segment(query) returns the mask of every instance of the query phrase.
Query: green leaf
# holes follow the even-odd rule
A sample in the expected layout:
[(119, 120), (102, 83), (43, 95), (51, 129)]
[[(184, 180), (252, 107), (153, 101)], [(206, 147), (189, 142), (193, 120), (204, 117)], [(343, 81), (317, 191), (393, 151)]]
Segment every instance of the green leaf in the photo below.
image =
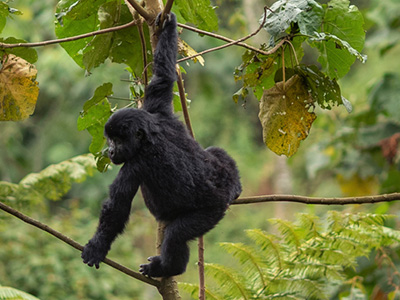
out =
[(400, 76), (394, 73), (388, 73), (383, 76), (383, 79), (375, 85), (369, 95), (369, 100), (372, 110), (374, 114), (379, 114), (381, 113), (388, 117), (394, 121), (400, 120)]
[[(108, 58), (117, 63), (124, 63), (131, 67), (135, 74), (141, 74), (143, 70), (142, 53), (141, 44), (137, 28), (131, 27), (120, 31), (103, 34), (62, 44), (62, 46), (80, 67), (84, 68), (89, 72), (104, 62)], [(60, 38), (73, 36), (125, 24), (131, 21), (132, 17), (126, 5), (122, 5), (120, 1), (101, 0), (93, 1), (81, 0), (76, 2), (72, 1), (61, 1), (57, 7), (57, 14), (56, 35)], [(147, 45), (149, 50), (149, 36), (147, 28), (144, 30)]]
[(39, 203), (45, 199), (58, 200), (70, 190), (72, 182), (81, 182), (85, 180), (87, 176), (92, 176), (95, 169), (95, 162), (92, 155), (81, 155), (55, 165), (51, 165), (45, 169), (38, 173), (31, 173), (21, 180), (19, 184), (11, 184), (7, 182), (0, 182), (0, 195), (2, 199), (13, 199), (17, 201), (26, 201), (29, 203)]
[[(82, 61), (87, 71), (89, 71), (94, 68), (98, 66), (106, 60), (110, 52), (110, 48), (112, 44), (113, 33), (108, 33), (106, 34), (96, 35), (86, 46), (83, 51), (83, 56)], [(114, 21), (118, 12), (117, 2), (113, 2), (107, 3), (99, 7), (98, 13), (98, 17), (100, 24), (100, 29), (111, 27), (114, 25)]]
[[(355, 274), (348, 275), (344, 272), (345, 268), (355, 269), (357, 265), (357, 258), (370, 254), (373, 249), (390, 246), (396, 247), (400, 237), (400, 231), (383, 226), (388, 216), (361, 213), (353, 214), (333, 211), (328, 213), (327, 219), (309, 214), (303, 214), (296, 216), (301, 219), (296, 224), (283, 220), (271, 220), (278, 224), (281, 237), (274, 236), (263, 232), (259, 229), (247, 230), (247, 235), (255, 242), (256, 246), (233, 243), (223, 243), (222, 247), (239, 259), (238, 266), (234, 269), (215, 264), (206, 264), (207, 275), (212, 275), (216, 282), (214, 290), (220, 294), (226, 295), (224, 299), (330, 299), (334, 290), (342, 284), (355, 283), (354, 278)], [(248, 267), (251, 262), (251, 257), (258, 257), (261, 253), (264, 260), (262, 264), (256, 263), (258, 267), (252, 270)], [(195, 298), (199, 287), (192, 285), (186, 285), (187, 289)], [(356, 286), (362, 290), (361, 279)], [(277, 257), (272, 264), (269, 257)]]
[(9, 15), (9, 6), (2, 1), (1, 3), (0, 1), (0, 34), (4, 28), (6, 24), (7, 18)]
[(0, 286), (0, 299), (3, 300), (39, 300), (39, 299), (31, 295), (19, 290), (9, 287), (4, 286)]
[(321, 108), (326, 109), (331, 109), (335, 105), (339, 105), (343, 104), (340, 88), (336, 80), (337, 79), (331, 79), (326, 75), (321, 72), (317, 67), (313, 65), (309, 66), (303, 66), (305, 65), (295, 68), (295, 72), (300, 75), (306, 83), (307, 86), (313, 100), (318, 103)]
[(230, 291), (225, 295), (228, 297), (232, 297), (238, 299), (250, 299), (250, 294), (249, 296), (248, 290), (245, 285), (244, 286), (245, 281), (242, 275), (234, 270), (217, 264), (205, 264), (205, 270), (208, 274), (212, 275), (215, 280), (222, 286), (224, 286), (227, 291)]
[[(37, 52), (35, 49), (28, 47), (19, 47), (15, 48), (8, 48), (0, 50), (0, 53), (7, 54), (13, 54), (24, 59), (30, 63), (32, 64), (36, 62), (38, 58)], [(0, 37), (0, 42), (3, 43), (11, 44), (22, 43), (26, 43), (28, 42), (22, 39), (18, 39), (13, 37), (10, 37), (5, 39), (1, 38)]]
[[(136, 77), (142, 77), (144, 67), (143, 62), (141, 41), (137, 27), (130, 27), (113, 33), (113, 42), (110, 51), (110, 58), (112, 62), (119, 63), (123, 63), (129, 66)], [(118, 25), (125, 24), (131, 21), (132, 17), (126, 6), (122, 6), (119, 17), (120, 19)], [(147, 52), (151, 54), (150, 36), (147, 25), (143, 27)], [(147, 57), (147, 65), (152, 61), (152, 56), (148, 54)]]
[(106, 83), (96, 89), (93, 97), (87, 101), (84, 105), (83, 110), (80, 115), (78, 119), (77, 124), (78, 130), (82, 130), (87, 129), (92, 136), (92, 142), (89, 148), (91, 153), (96, 154), (101, 151), (105, 144), (104, 131), (104, 126), (107, 121), (112, 114), (111, 105), (106, 97), (112, 94), (112, 83)]
[(250, 51), (246, 51), (242, 57), (243, 61), (242, 65), (237, 68), (235, 72), (235, 81), (243, 80), (243, 86), (233, 97), (236, 102), (240, 96), (244, 99), (248, 93), (248, 88), (252, 88), (254, 93), (258, 99), (261, 99), (264, 89), (271, 88), (274, 84), (273, 75), (276, 71), (276, 67), (274, 63), (278, 56), (278, 54), (274, 54), (269, 56), (257, 55)]
[[(328, 4), (323, 5), (325, 14), (323, 18), (321, 27), (315, 41), (310, 40), (310, 45), (318, 49), (320, 53), (319, 61), (327, 74), (332, 78), (340, 78), (347, 74), (356, 57), (354, 55), (359, 56), (362, 60), (364, 57), (358, 54), (363, 48), (365, 39), (364, 22), (363, 16), (355, 6), (350, 4), (350, 0), (331, 0)], [(322, 38), (323, 42), (318, 40)]]
[[(189, 293), (193, 299), (198, 299), (199, 291), (199, 286), (196, 284), (192, 284), (188, 283), (178, 282), (178, 284), (179, 288)], [(226, 296), (222, 295), (217, 294), (217, 292), (212, 292), (206, 287), (205, 286), (205, 291), (206, 299), (215, 300), (226, 300)]]
[[(313, 0), (293, 0), (289, 1), (283, 0), (279, 0), (274, 3), (266, 13), (266, 20), (264, 24), (264, 29), (270, 33), (274, 39), (285, 33), (288, 28), (294, 23), (298, 24), (301, 33), (307, 35), (315, 31), (320, 25), (323, 13), (322, 7), (318, 3)], [(264, 13), (260, 20), (261, 24), (264, 19)]]
[[(56, 24), (55, 33), (58, 38), (62, 38), (74, 36), (97, 30), (99, 26), (99, 22), (97, 16), (97, 12), (101, 4), (105, 3), (105, 0), (97, 0), (93, 1), (87, 0), (64, 0), (59, 2), (56, 8), (56, 17), (58, 21)], [(83, 55), (82, 51), (93, 37), (82, 39), (66, 43), (62, 43), (61, 45), (80, 67), (84, 67), (82, 60), (83, 59)]]
[(175, 0), (173, 8), (173, 12), (176, 13), (179, 22), (184, 23), (188, 22), (193, 24), (200, 29), (208, 31), (218, 31), (218, 19), (215, 12), (215, 7), (211, 6), (210, 0)]
[(343, 48), (347, 50), (350, 54), (354, 56), (358, 59), (363, 63), (365, 63), (367, 59), (367, 56), (362, 54), (352, 47), (350, 45), (348, 42), (344, 41), (336, 36), (331, 34), (321, 33), (316, 32), (314, 33), (315, 37), (310, 38), (311, 43), (312, 42), (331, 41), (335, 43), (337, 48)]

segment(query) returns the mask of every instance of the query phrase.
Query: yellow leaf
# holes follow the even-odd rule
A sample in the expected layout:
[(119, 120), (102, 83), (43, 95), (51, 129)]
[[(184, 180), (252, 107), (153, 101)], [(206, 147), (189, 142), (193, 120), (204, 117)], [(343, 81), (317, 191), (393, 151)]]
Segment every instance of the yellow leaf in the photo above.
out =
[(31, 64), (25, 60), (12, 54), (3, 56), (2, 63), (1, 61), (2, 66), (0, 70), (0, 121), (18, 121), (28, 118), (34, 111), (39, 91), (38, 83), (36, 80), (37, 71), (34, 65)]
[[(197, 52), (189, 45), (184, 41), (180, 39), (178, 41), (178, 45), (179, 53), (187, 57), (197, 54)], [(205, 62), (202, 56), (197, 56), (191, 59), (196, 63), (197, 62), (199, 62), (203, 67)]]
[(295, 75), (285, 82), (279, 82), (272, 88), (264, 91), (263, 95), (260, 102), (260, 109), (259, 116), (263, 129), (263, 139), (268, 148), (279, 155), (283, 154), (289, 157), (296, 153), (298, 149), (301, 140), (305, 139), (308, 135), (312, 124), (316, 117), (315, 112), (308, 112), (313, 102), (302, 80), (299, 76)]

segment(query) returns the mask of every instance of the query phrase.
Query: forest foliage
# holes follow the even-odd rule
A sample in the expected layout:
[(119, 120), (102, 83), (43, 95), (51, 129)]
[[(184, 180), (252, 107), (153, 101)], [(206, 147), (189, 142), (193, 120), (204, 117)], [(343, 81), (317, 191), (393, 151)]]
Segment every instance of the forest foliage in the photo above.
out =
[[(238, 103), (256, 102), (265, 145), (279, 155), (293, 156), (297, 151), (299, 159), (290, 161), (300, 190), (309, 194), (329, 188), (348, 196), (398, 191), (400, 177), (398, 147), (400, 129), (398, 108), (400, 79), (399, 72), (360, 72), (365, 78), (352, 80), (352, 71), (367, 65), (365, 51), (382, 60), (398, 50), (400, 9), (395, 0), (371, 0), (363, 11), (347, 0), (316, 1), (312, 0), (277, 0), (263, 14), (260, 10), (258, 22), (270, 37), (257, 50), (243, 50), (237, 66), (229, 69), (229, 80), (237, 82), (231, 95), (225, 91), (221, 94), (229, 101), (230, 96)], [(97, 194), (100, 186), (106, 186), (109, 182), (81, 187), (82, 196), (71, 190), (74, 182), (81, 183), (98, 170), (105, 171), (109, 163), (104, 153), (105, 141), (102, 130), (107, 119), (121, 104), (136, 107), (142, 100), (147, 77), (151, 76), (152, 45), (149, 27), (137, 14), (133, 16), (124, 1), (95, 0), (62, 0), (55, 9), (54, 29), (57, 38), (67, 38), (129, 23), (132, 19), (138, 23), (124, 29), (74, 40), (60, 44), (69, 57), (89, 78), (105, 72), (102, 82), (78, 97), (81, 103), (70, 101), (83, 80), (68, 78), (67, 70), (57, 70), (61, 75), (44, 109), (40, 107), (39, 83), (40, 71), (55, 76), (59, 53), (55, 54), (50, 69), (38, 68), (41, 52), (31, 47), (9, 47), (5, 44), (27, 43), (20, 36), (0, 38), (1, 67), (0, 72), (0, 121), (26, 120), (18, 130), (5, 130), (0, 138), (4, 150), (3, 161), (12, 156), (12, 169), (19, 170), (22, 178), (17, 184), (4, 180), (14, 176), (0, 176), (0, 201), (26, 209), (80, 239), (96, 225), (90, 214), (97, 215), (95, 205), (103, 195)], [(393, 299), (399, 295), (398, 254), (399, 235), (391, 218), (377, 214), (330, 212), (325, 220), (312, 214), (299, 214), (297, 223), (280, 220), (273, 221), (280, 233), (275, 235), (260, 229), (246, 230), (246, 236), (251, 240), (221, 244), (222, 249), (237, 259), (237, 265), (227, 265), (231, 258), (223, 260), (224, 264), (206, 264), (208, 278), (214, 278), (219, 288), (206, 287), (209, 299), (306, 299), (315, 298), (364, 299), (374, 293), (382, 293)], [(8, 262), (0, 270), (1, 279), (43, 299), (54, 297), (62, 299), (128, 299), (148, 293), (138, 282), (125, 287), (126, 278), (114, 276), (111, 270), (103, 270), (101, 274), (82, 269), (79, 256), (35, 232), (25, 231), (23, 225), (9, 222), (7, 217), (0, 215), (1, 242), (5, 244), (0, 251), (1, 261)], [(24, 152), (17, 141), (32, 141), (38, 134), (29, 127), (29, 115), (44, 117), (51, 112), (54, 97), (82, 111), (69, 116), (60, 109), (52, 121), (35, 126), (50, 131), (54, 124), (65, 117), (64, 129), (73, 127), (69, 137), (79, 153), (92, 152), (63, 160), (43, 169), (30, 167), (40, 156), (30, 159), (30, 149)], [(224, 13), (206, 0), (196, 1), (176, 0), (172, 9), (181, 24), (189, 23), (205, 31), (217, 31), (223, 22), (217, 15)], [(144, 256), (144, 247), (151, 248), (153, 233), (144, 225), (146, 217), (140, 208), (130, 232), (136, 237), (122, 242), (115, 247), (125, 260), (131, 260), (133, 243), (135, 245), (135, 263)], [(111, 82), (111, 63), (120, 64), (129, 75), (129, 96), (121, 102), (115, 101), (120, 86)], [(10, 24), (16, 24), (23, 11), (13, 8), (13, 1), (2, 1), (0, 5), (0, 33)], [(215, 100), (205, 103), (201, 114), (208, 115), (220, 104), (225, 113), (217, 112), (218, 124), (230, 117), (226, 103)], [(196, 53), (193, 39), (182, 34), (180, 48), (182, 58)], [(211, 89), (204, 83), (196, 82), (204, 91), (199, 97), (209, 98), (207, 92), (221, 88), (228, 75), (211, 84)], [(0, 287), (0, 298), (20, 297), (34, 299), (8, 287)], [(230, 235), (224, 240), (231, 240), (243, 235), (237, 223), (223, 226)], [(180, 64), (190, 86), (190, 77), (202, 73), (191, 69), (195, 62)], [(244, 142), (239, 141), (241, 151), (257, 156), (248, 134)], [(248, 133), (241, 119), (235, 119), (232, 129), (237, 134)], [(395, 212), (396, 205), (383, 204), (375, 209), (376, 213)], [(366, 97), (347, 97), (342, 88), (364, 92)], [(193, 295), (197, 294), (198, 286), (190, 283), (180, 285)], [(74, 124), (81, 131), (88, 131), (92, 142), (84, 143)], [(56, 139), (67, 140), (57, 129), (48, 145), (58, 144)], [(319, 134), (300, 149), (300, 142), (309, 137), (311, 129)], [(211, 249), (215, 261), (219, 261), (220, 250)], [(25, 264), (33, 271), (27, 280)], [(37, 253), (27, 250), (36, 248), (39, 242), (41, 246)], [(51, 94), (51, 89), (41, 86), (42, 91)], [(224, 237), (222, 229), (217, 235), (219, 241)], [(47, 32), (39, 36), (45, 38), (54, 34)], [(254, 220), (246, 217), (246, 227)], [(218, 72), (224, 68), (215, 63)], [(368, 262), (359, 257), (371, 257)], [(21, 240), (17, 241), (12, 228)], [(57, 205), (47, 200), (58, 200)], [(260, 170), (260, 161), (254, 163)], [(253, 125), (252, 132), (260, 129)], [(54, 152), (61, 153), (54, 145)], [(224, 32), (233, 32), (225, 27)]]

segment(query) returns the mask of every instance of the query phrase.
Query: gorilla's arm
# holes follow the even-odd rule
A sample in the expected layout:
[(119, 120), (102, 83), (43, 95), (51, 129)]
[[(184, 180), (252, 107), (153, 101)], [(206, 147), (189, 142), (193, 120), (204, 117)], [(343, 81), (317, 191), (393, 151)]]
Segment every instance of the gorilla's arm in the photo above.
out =
[(125, 163), (120, 170), (116, 178), (110, 187), (109, 199), (105, 201), (103, 205), (97, 230), (93, 237), (84, 248), (82, 254), (83, 262), (91, 266), (95, 265), (99, 269), (99, 263), (104, 260), (110, 248), (112, 243), (118, 234), (122, 233), (129, 218), (132, 200), (136, 193), (140, 183), (139, 181), (133, 172), (133, 168), (129, 163)]
[(153, 66), (153, 77), (146, 90), (144, 105), (144, 109), (151, 113), (172, 114), (172, 109), (171, 104), (173, 97), (173, 84), (176, 79), (176, 71), (175, 67), (176, 63), (177, 43), (176, 16), (172, 13), (165, 16), (166, 19), (164, 23), (159, 25), (163, 27), (159, 39), (154, 55)]

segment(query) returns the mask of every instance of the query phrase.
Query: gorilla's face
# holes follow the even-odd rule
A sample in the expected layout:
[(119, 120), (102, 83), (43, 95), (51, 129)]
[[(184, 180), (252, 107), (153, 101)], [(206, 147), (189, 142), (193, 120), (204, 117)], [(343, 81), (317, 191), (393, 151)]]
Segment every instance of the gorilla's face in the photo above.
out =
[(133, 160), (142, 147), (142, 145), (146, 135), (145, 129), (146, 121), (146, 117), (143, 112), (135, 109), (124, 109), (113, 114), (106, 124), (105, 127), (105, 135), (109, 146), (108, 153), (109, 157), (114, 164), (121, 164), (125, 162)]

